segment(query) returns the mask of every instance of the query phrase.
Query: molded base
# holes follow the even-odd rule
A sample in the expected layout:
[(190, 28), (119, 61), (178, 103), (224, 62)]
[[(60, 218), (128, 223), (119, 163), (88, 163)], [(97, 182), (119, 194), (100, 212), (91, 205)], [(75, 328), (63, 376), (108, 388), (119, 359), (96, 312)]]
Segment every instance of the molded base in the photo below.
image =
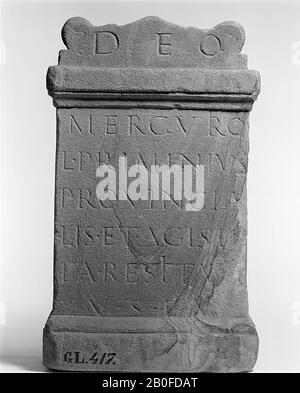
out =
[(43, 357), (44, 365), (51, 369), (71, 371), (85, 371), (172, 372), (244, 372), (252, 369), (256, 361), (258, 349), (258, 336), (251, 320), (240, 321), (233, 326), (222, 329), (218, 327), (207, 325), (195, 318), (185, 318), (169, 317), (159, 318), (137, 317), (101, 317), (58, 315), (50, 315), (44, 329), (43, 344)]

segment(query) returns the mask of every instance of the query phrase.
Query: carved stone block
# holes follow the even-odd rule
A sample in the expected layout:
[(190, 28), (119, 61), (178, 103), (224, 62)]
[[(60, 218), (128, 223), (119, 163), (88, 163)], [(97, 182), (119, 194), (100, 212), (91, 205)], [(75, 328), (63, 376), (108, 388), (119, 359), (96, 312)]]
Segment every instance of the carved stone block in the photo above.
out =
[(60, 52), (59, 65), (49, 67), (46, 84), (57, 111), (57, 143), (55, 209), (54, 290), (53, 309), (44, 328), (44, 364), (52, 369), (98, 371), (201, 371), (230, 372), (251, 370), (257, 358), (258, 339), (255, 327), (248, 314), (246, 275), (247, 212), (246, 195), (246, 178), (249, 146), (248, 133), (248, 115), (259, 92), (259, 73), (247, 69), (246, 56), (240, 53), (245, 39), (244, 29), (235, 22), (224, 22), (209, 30), (181, 27), (154, 17), (148, 17), (124, 26), (110, 25), (95, 27), (83, 18), (71, 18), (63, 27), (62, 36), (67, 49)]

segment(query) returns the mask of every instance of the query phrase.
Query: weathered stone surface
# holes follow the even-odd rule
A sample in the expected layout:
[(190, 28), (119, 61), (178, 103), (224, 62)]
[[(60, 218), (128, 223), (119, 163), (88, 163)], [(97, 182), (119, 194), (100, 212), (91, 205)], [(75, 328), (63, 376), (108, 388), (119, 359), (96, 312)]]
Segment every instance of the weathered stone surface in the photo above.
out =
[[(44, 330), (44, 364), (50, 368), (63, 370), (110, 371), (204, 371), (227, 372), (251, 370), (257, 358), (258, 339), (255, 327), (248, 314), (246, 275), (247, 212), (246, 197), (246, 177), (249, 145), (248, 136), (248, 115), (259, 92), (259, 74), (246, 68), (246, 56), (240, 53), (245, 37), (241, 26), (233, 22), (225, 22), (209, 30), (178, 27), (153, 16), (124, 26), (108, 25), (96, 28), (83, 18), (73, 18), (66, 22), (61, 35), (68, 49), (60, 52), (59, 65), (50, 67), (47, 76), (47, 87), (57, 109), (57, 152), (56, 167), (54, 281), (54, 305)], [(194, 195), (196, 206), (183, 191), (183, 198), (178, 198), (172, 187), (181, 182), (174, 176), (169, 189), (153, 198), (151, 165), (193, 169), (193, 191), (201, 175), (203, 187)], [(103, 200), (99, 197), (100, 168), (116, 168), (115, 199)], [(148, 175), (147, 198), (135, 200), (130, 191), (141, 192), (142, 186), (134, 188), (132, 182), (142, 178), (141, 167)], [(124, 169), (120, 164), (120, 158), (127, 161), (128, 177), (126, 186), (120, 183)], [(180, 174), (185, 191), (187, 171)]]

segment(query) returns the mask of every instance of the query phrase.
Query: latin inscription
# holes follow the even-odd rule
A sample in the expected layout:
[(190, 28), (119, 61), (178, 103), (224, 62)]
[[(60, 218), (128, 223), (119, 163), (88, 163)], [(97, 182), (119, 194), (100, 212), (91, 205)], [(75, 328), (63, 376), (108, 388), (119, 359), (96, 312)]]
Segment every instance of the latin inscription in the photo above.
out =
[[(94, 53), (97, 55), (109, 55), (117, 53), (120, 46), (120, 40), (118, 36), (115, 32), (109, 31), (101, 31), (95, 33), (95, 38)], [(222, 47), (220, 39), (217, 35), (213, 34), (207, 34), (199, 39), (199, 52), (206, 56), (211, 57), (217, 55), (220, 51)], [(157, 51), (152, 55), (165, 56), (170, 56), (173, 50), (175, 55), (177, 50), (176, 45), (172, 45), (172, 33), (168, 32), (157, 32), (153, 34), (157, 37), (156, 47)]]
[[(226, 244), (228, 231), (213, 230), (216, 221), (230, 220), (236, 213), (236, 206), (243, 192), (247, 167), (247, 113), (185, 110), (150, 110), (137, 109), (133, 111), (124, 109), (59, 109), (59, 148), (57, 154), (57, 167), (55, 241), (55, 254), (60, 263), (56, 265), (58, 284), (57, 297), (63, 296), (64, 290), (72, 292), (72, 304), (67, 305), (69, 310), (86, 315), (117, 316), (156, 316), (167, 315), (172, 308), (175, 300), (186, 286), (193, 275), (195, 268), (208, 251), (212, 240), (217, 238), (220, 245)], [(170, 200), (135, 200), (119, 198), (119, 188), (115, 200), (99, 200), (95, 192), (97, 184), (96, 170), (102, 163), (116, 168), (120, 156), (125, 157), (129, 166), (142, 165), (147, 169), (155, 165), (204, 166), (204, 208), (196, 214), (185, 211), (183, 202), (170, 193)], [(160, 55), (169, 56), (172, 50), (172, 36), (164, 33), (156, 36)], [(112, 48), (119, 43), (114, 37), (106, 35), (107, 45), (98, 41), (98, 52), (109, 52), (109, 42)], [(81, 355), (73, 353), (66, 356), (72, 362), (82, 360)], [(59, 301), (60, 312), (64, 312), (64, 303)], [(97, 40), (104, 39), (104, 31)], [(224, 187), (228, 188), (229, 192), (223, 193)]]
[(158, 37), (158, 54), (161, 55), (171, 55), (171, 33), (156, 33)]
[(83, 228), (79, 225), (59, 225), (57, 224), (55, 228), (55, 236), (58, 245), (68, 247), (76, 246), (85, 247), (90, 247), (96, 244), (103, 247), (110, 246), (115, 246), (120, 244), (120, 240), (124, 237), (127, 244), (133, 241), (142, 241), (145, 246), (162, 246), (177, 247), (181, 246), (192, 247), (203, 247), (209, 241), (210, 233), (209, 229), (203, 229), (188, 227), (187, 228), (177, 227), (168, 228), (163, 233), (161, 229), (153, 227), (125, 226), (107, 226), (95, 228), (91, 227), (87, 227)]
[(155, 282), (162, 284), (171, 284), (175, 282), (182, 284), (186, 282), (193, 267), (193, 264), (188, 262), (179, 264), (179, 263), (166, 262), (166, 258), (163, 254), (160, 258), (160, 262), (147, 263), (139, 262), (130, 262), (126, 264), (121, 264), (110, 262), (92, 264), (91, 262), (82, 260), (80, 264), (64, 264), (64, 274), (63, 276), (64, 282), (71, 281), (75, 281), (77, 282), (84, 281), (92, 283), (123, 284), (139, 284), (143, 283), (148, 284)]
[(145, 112), (143, 115), (135, 113), (122, 113), (125, 111), (119, 110), (121, 114), (110, 110), (110, 114), (100, 114), (95, 111), (92, 113), (80, 113), (68, 114), (63, 120), (69, 135), (79, 135), (83, 136), (94, 135), (116, 136), (114, 135), (134, 136), (139, 135), (166, 136), (172, 134), (180, 137), (187, 136), (196, 130), (199, 136), (234, 136), (238, 137), (242, 135), (244, 131), (245, 115), (243, 112), (235, 113), (203, 112), (200, 116), (196, 111), (194, 115), (168, 115), (168, 110), (162, 114), (152, 115)]

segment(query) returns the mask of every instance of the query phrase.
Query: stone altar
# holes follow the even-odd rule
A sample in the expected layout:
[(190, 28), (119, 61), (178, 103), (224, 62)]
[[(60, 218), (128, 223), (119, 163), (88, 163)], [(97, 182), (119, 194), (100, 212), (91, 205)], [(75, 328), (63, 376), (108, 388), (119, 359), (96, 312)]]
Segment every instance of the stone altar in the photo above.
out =
[(124, 371), (231, 372), (251, 370), (257, 358), (258, 338), (255, 327), (248, 314), (246, 275), (247, 211), (246, 178), (249, 146), (248, 133), (248, 115), (259, 92), (259, 73), (247, 69), (247, 58), (241, 52), (245, 39), (244, 29), (236, 22), (223, 22), (209, 30), (181, 27), (152, 16), (123, 26), (111, 25), (96, 27), (83, 18), (76, 17), (68, 20), (61, 31), (67, 50), (60, 50), (59, 65), (50, 67), (47, 76), (47, 87), (57, 111), (57, 139), (55, 207), (54, 284), (53, 309), (44, 328), (43, 345), (44, 364), (51, 369), (89, 371)]

